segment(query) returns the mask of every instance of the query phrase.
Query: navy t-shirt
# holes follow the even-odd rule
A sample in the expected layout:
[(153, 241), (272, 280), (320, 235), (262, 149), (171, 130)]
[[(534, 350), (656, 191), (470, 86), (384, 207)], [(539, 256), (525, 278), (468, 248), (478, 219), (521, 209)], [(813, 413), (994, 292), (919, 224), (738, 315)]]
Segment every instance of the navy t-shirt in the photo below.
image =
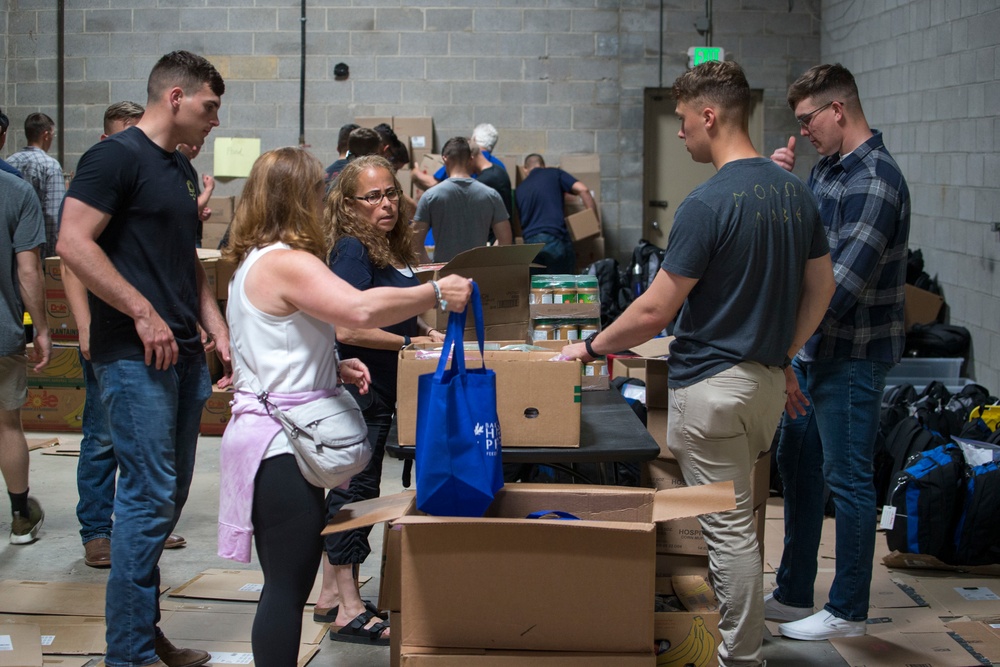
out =
[(522, 231), (524, 238), (540, 234), (549, 234), (557, 238), (565, 240), (569, 238), (564, 219), (564, 193), (571, 193), (576, 180), (572, 175), (560, 169), (538, 167), (531, 170), (526, 179), (516, 188), (515, 193)]
[[(412, 287), (421, 284), (414, 275), (406, 276), (393, 266), (378, 268), (371, 262), (367, 249), (363, 243), (354, 237), (341, 237), (330, 254), (329, 265), (334, 273), (357, 289), (364, 290), (374, 287)], [(381, 350), (338, 343), (341, 359), (358, 358), (369, 367), (373, 388), (389, 402), (395, 402), (397, 377), (398, 355), (397, 350)], [(420, 334), (417, 318), (413, 317), (381, 329), (397, 335), (414, 337)]]
[(781, 366), (792, 340), (806, 261), (830, 253), (815, 199), (806, 185), (797, 177), (762, 157), (731, 161), (689, 195), (677, 209), (662, 268), (677, 275), (699, 279), (678, 314), (669, 361), (669, 387), (686, 387), (747, 360), (770, 366)]
[[(112, 217), (97, 241), (119, 273), (149, 301), (174, 334), (181, 356), (204, 354), (197, 327), (200, 305), (196, 276), (197, 176), (188, 158), (178, 151), (166, 151), (155, 144), (139, 129), (133, 126), (94, 145), (81, 158), (67, 194)], [(144, 346), (136, 331), (133, 319), (88, 293), (92, 317), (90, 337), (92, 360), (102, 362), (143, 357)]]

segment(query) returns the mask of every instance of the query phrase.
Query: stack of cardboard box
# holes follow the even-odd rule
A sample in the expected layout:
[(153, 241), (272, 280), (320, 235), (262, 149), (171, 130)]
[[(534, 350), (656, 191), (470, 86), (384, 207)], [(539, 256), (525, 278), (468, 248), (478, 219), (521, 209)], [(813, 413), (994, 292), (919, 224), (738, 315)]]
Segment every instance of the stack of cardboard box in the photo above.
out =
[(211, 210), (211, 215), (209, 219), (202, 223), (202, 248), (211, 249), (218, 248), (233, 218), (237, 198), (233, 196), (210, 197), (208, 206)]
[(27, 374), (28, 397), (20, 412), (21, 422), (24, 430), (41, 431), (76, 432), (81, 430), (82, 416), (86, 395), (83, 368), (80, 361), (78, 344), (66, 342), (53, 346), (49, 364), (37, 373), (29, 363)]
[[(686, 488), (680, 466), (667, 446), (668, 380), (667, 359), (671, 338), (659, 338), (632, 349), (635, 357), (616, 357), (611, 364), (611, 377), (632, 377), (645, 382), (644, 399), (647, 411), (647, 429), (660, 445), (660, 457), (646, 465), (643, 476), (645, 485), (658, 489)], [(708, 580), (708, 552), (697, 517), (690, 517), (657, 525), (656, 552), (657, 593), (668, 594), (673, 592), (675, 576), (692, 575)], [(687, 639), (688, 634), (701, 635), (707, 633), (719, 641), (718, 626), (719, 612), (706, 609), (698, 612), (663, 612), (655, 614), (657, 639), (669, 641), (674, 645)], [(770, 452), (757, 459), (751, 475), (750, 487), (759, 546), (763, 558), (766, 502), (769, 496)], [(705, 665), (716, 665), (714, 656)]]
[[(199, 432), (204, 435), (221, 435), (231, 416), (232, 389), (222, 389), (216, 384), (225, 371), (215, 351), (206, 354), (211, 379), (213, 384), (212, 393), (203, 409)], [(198, 255), (202, 266), (205, 271), (207, 284), (214, 290), (221, 312), (225, 316), (228, 297), (229, 282), (237, 267), (234, 263), (222, 259), (220, 251), (208, 249), (198, 249)]]

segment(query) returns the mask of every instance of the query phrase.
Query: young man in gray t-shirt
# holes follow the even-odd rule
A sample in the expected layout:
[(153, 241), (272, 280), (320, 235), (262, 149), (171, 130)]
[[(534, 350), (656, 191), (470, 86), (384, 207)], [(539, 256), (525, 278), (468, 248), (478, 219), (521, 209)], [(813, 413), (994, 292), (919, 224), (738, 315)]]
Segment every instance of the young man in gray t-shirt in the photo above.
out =
[(674, 84), (681, 138), (695, 161), (714, 164), (718, 173), (690, 194), (677, 210), (664, 261), (652, 285), (606, 330), (564, 350), (562, 354), (583, 360), (629, 348), (654, 336), (676, 317), (675, 340), (671, 346), (667, 446), (679, 463), (688, 486), (733, 480), (737, 509), (699, 518), (710, 555), (710, 581), (720, 602), (718, 659), (721, 666), (760, 664), (764, 623), (761, 561), (754, 526), (749, 477), (758, 455), (768, 450), (787, 397), (790, 410), (803, 399), (793, 374), (783, 369), (823, 318), (834, 287), (829, 251), (813, 196), (800, 180), (758, 155), (748, 135), (750, 90), (741, 67), (733, 62), (708, 62), (684, 73)]

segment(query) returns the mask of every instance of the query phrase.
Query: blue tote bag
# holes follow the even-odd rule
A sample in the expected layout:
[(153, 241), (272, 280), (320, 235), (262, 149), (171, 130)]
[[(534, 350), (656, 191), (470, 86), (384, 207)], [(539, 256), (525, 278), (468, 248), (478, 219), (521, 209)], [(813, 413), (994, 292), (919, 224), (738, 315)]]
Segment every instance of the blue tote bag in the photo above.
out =
[(418, 389), (415, 459), (418, 509), (430, 515), (481, 517), (503, 484), (500, 426), (497, 411), (495, 371), (485, 368), (483, 313), (478, 287), (474, 284), (470, 304), (474, 314), (482, 367), (469, 369), (465, 366), (463, 338), (467, 311), (450, 314), (444, 347), (435, 373), (419, 376)]

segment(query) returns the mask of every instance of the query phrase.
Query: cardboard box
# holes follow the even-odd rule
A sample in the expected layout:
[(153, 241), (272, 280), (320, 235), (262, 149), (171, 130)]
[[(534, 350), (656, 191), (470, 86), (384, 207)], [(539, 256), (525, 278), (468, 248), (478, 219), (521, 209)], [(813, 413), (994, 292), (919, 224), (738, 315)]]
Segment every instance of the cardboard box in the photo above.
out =
[[(717, 646), (722, 640), (718, 627), (720, 616), (718, 610), (707, 610), (700, 611), (654, 612), (654, 640), (660, 644), (658, 658), (666, 664), (692, 664), (704, 667), (718, 667)], [(656, 576), (656, 592), (665, 595), (676, 594), (670, 577)], [(667, 655), (672, 659), (678, 659), (677, 663), (667, 662)], [(685, 660), (680, 663), (680, 656), (685, 656)], [(703, 574), (707, 578), (707, 567)]]
[(231, 417), (231, 402), (233, 398), (233, 389), (220, 389), (217, 385), (213, 385), (211, 395), (203, 408), (199, 429), (199, 433), (203, 435), (222, 435)]
[(529, 316), (531, 320), (542, 319), (571, 319), (600, 320), (601, 308), (599, 303), (560, 303), (558, 304), (529, 304)]
[(0, 667), (41, 667), (43, 663), (41, 647), (42, 642), (40, 626), (34, 624), (0, 624)]
[[(708, 548), (704, 541), (701, 526), (697, 518), (686, 518), (658, 524), (656, 549), (658, 553), (697, 555), (708, 555)], [(769, 492), (770, 464), (770, 451), (758, 458), (751, 472), (750, 485), (751, 505), (758, 514), (758, 534), (762, 533), (765, 507)], [(676, 488), (686, 487), (679, 464), (672, 460), (658, 460), (645, 463), (644, 481), (656, 490)]]
[(229, 227), (230, 223), (219, 223), (211, 220), (203, 223), (201, 244), (203, 248), (210, 249), (218, 249)]
[(236, 196), (218, 196), (214, 197), (209, 197), (208, 206), (211, 210), (211, 215), (208, 222), (215, 223), (223, 223), (227, 225), (232, 222), (235, 210), (236, 200)]
[[(485, 351), (486, 366), (496, 372), (498, 409), (503, 447), (578, 447), (580, 442), (580, 413), (582, 365), (578, 361), (552, 362), (553, 352)], [(415, 445), (418, 380), (420, 375), (435, 372), (438, 359), (417, 359), (418, 352), (435, 345), (411, 345), (399, 352), (397, 422), (398, 440), (401, 445)], [(466, 351), (466, 365), (479, 367), (479, 352)]]
[(53, 290), (64, 291), (64, 286), (62, 278), (62, 270), (61, 259), (57, 256), (53, 256), (44, 259), (43, 265), (44, 269), (44, 278), (45, 282), (44, 287), (46, 291)]
[[(80, 358), (79, 345), (69, 345), (65, 344), (52, 345), (49, 364), (41, 370), (36, 372), (30, 363), (27, 367), (27, 385), (37, 387), (85, 387), (84, 371)], [(29, 343), (28, 347), (29, 353), (33, 348), (33, 344)]]
[(576, 259), (577, 272), (583, 272), (590, 265), (597, 261), (606, 257), (605, 240), (603, 236), (589, 238), (579, 241), (573, 243)]
[[(432, 648), (571, 651), (621, 654), (649, 652), (653, 633), (655, 522), (734, 508), (733, 484), (728, 483), (655, 492), (649, 489), (579, 485), (517, 484), (502, 488), (483, 519), (418, 516), (412, 493), (347, 505), (324, 530), (325, 534), (390, 520), (401, 530), (399, 555), (402, 617), (401, 645)], [(560, 508), (581, 518), (577, 521), (522, 519), (534, 510)]]
[[(457, 254), (448, 264), (425, 265), (416, 267), (416, 275), (423, 282), (454, 274), (476, 280), (482, 300), (485, 325), (528, 323), (528, 301), (530, 286), (529, 266), (543, 246), (542, 244), (521, 245), (480, 247)], [(447, 328), (449, 314), (434, 308), (423, 313), (423, 320), (432, 328), (443, 331)]]
[[(41, 629), (41, 636), (49, 638), (42, 646), (42, 653), (46, 655), (93, 655), (105, 653), (106, 648), (105, 635), (106, 630), (104, 617), (14, 614), (0, 616), (0, 628), (7, 624), (36, 625)], [(4, 634), (2, 629), (0, 634)]]
[(105, 599), (106, 583), (86, 583), (30, 581), (18, 580), (2, 580), (0, 584), (0, 612), (15, 614), (31, 614), (98, 617), (103, 617), (105, 610)]
[(393, 119), (391, 116), (381, 117), (375, 116), (369, 117), (354, 117), (354, 123), (365, 128), (374, 129), (377, 125), (384, 124), (388, 125), (392, 128), (393, 124)]
[(601, 236), (602, 232), (601, 224), (593, 210), (585, 207), (582, 211), (576, 212), (569, 215), (565, 218), (566, 225), (570, 236), (573, 241), (579, 241), (590, 238)]
[(612, 664), (616, 667), (653, 667), (655, 660), (651, 653), (628, 653), (618, 654), (602, 653), (540, 652), (518, 651), (468, 650), (460, 652), (443, 649), (422, 649), (418, 647), (403, 646), (400, 664), (404, 667), (605, 667)]
[(205, 271), (207, 280), (215, 294), (215, 299), (220, 300), (228, 300), (229, 283), (237, 267), (235, 263), (222, 259), (220, 250), (213, 248), (198, 249), (198, 254), (201, 264)]
[(405, 195), (409, 197), (413, 196), (412, 170), (408, 168), (398, 170), (395, 174), (396, 178), (400, 182), (400, 187)]
[[(205, 570), (181, 585), (170, 589), (169, 594), (170, 598), (191, 598), (201, 600), (218, 600), (240, 602), (258, 602), (263, 588), (263, 573), (259, 570), (231, 570), (212, 568)], [(307, 604), (316, 604), (321, 586), (321, 574), (318, 574), (316, 580), (307, 600)], [(178, 609), (182, 607), (190, 607), (189, 603), (179, 603), (172, 601), (171, 609)], [(363, 586), (371, 577), (361, 577), (358, 582)], [(247, 607), (247, 613), (253, 613), (254, 607)], [(167, 609), (166, 602), (161, 602), (161, 608)], [(197, 608), (205, 608), (204, 604), (199, 604)]]
[(43, 431), (78, 432), (82, 430), (82, 416), (85, 403), (86, 393), (84, 387), (28, 387), (28, 396), (20, 411), (21, 422), (24, 430)]
[(905, 330), (909, 331), (914, 324), (924, 324), (936, 322), (944, 302), (943, 297), (906, 283), (905, 288), (904, 322)]
[(65, 293), (63, 289), (45, 290), (45, 318), (50, 331), (50, 335), (53, 341), (77, 341), (79, 337), (78, 326)]
[(409, 137), (409, 146), (412, 160), (414, 164), (419, 163), (425, 154), (432, 152), (434, 140), (433, 133), (433, 118), (429, 116), (422, 117), (393, 117), (391, 124), (396, 135), (404, 135)]

